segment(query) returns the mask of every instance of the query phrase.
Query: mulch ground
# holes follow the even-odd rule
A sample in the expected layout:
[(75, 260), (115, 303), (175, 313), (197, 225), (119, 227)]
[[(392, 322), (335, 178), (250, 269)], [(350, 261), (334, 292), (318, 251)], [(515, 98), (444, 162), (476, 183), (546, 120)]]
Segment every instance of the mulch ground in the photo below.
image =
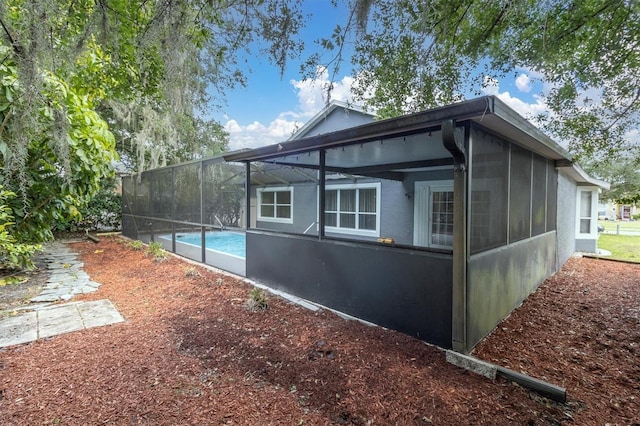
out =
[(267, 310), (251, 312), (246, 305), (253, 287), (240, 279), (172, 258), (160, 263), (131, 248), (126, 240), (110, 237), (97, 244), (82, 241), (72, 247), (79, 252), (92, 279), (104, 284), (96, 293), (77, 298), (85, 300), (110, 299), (126, 319), (125, 323), (81, 331), (0, 350), (0, 425), (50, 424), (179, 425), (324, 425), (529, 424), (627, 425), (640, 423), (640, 310), (640, 266), (585, 258), (572, 258), (560, 273), (550, 279), (475, 349), (475, 356), (567, 388), (568, 403), (554, 403), (503, 379), (492, 381), (447, 364), (443, 351), (403, 334), (346, 320), (326, 311), (313, 312), (270, 295)]

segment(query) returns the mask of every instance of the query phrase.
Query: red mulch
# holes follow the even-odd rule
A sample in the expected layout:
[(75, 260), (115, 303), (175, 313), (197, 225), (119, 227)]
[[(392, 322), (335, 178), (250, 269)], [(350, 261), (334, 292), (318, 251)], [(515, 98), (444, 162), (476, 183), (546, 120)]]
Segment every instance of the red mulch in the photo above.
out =
[(97, 293), (77, 298), (87, 300), (110, 299), (126, 319), (125, 323), (85, 330), (0, 350), (0, 425), (50, 424), (179, 425), (187, 424), (240, 425), (384, 425), (435, 424), (538, 425), (570, 423), (583, 425), (632, 424), (640, 422), (639, 361), (640, 327), (640, 266), (592, 259), (571, 259), (561, 272), (547, 282), (475, 349), (475, 356), (568, 388), (568, 404), (553, 403), (501, 378), (492, 381), (447, 364), (443, 351), (400, 333), (345, 320), (328, 311), (312, 312), (271, 295), (267, 311), (251, 312), (245, 305), (252, 287), (240, 279), (172, 258), (160, 263), (129, 247), (125, 239), (107, 238), (97, 245), (86, 241), (72, 245), (81, 254), (91, 278), (104, 284)]

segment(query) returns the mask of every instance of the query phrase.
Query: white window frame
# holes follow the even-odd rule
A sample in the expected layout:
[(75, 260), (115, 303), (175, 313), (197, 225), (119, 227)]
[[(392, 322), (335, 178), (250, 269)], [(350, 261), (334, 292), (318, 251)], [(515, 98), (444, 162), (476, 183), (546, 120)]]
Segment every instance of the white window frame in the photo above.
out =
[[(597, 238), (597, 229), (598, 197), (599, 190), (597, 187), (585, 186), (577, 186), (576, 205), (576, 236), (579, 238)], [(591, 198), (589, 216), (582, 216), (581, 212), (582, 210), (582, 193), (585, 192), (591, 193)], [(590, 228), (588, 233), (581, 232), (581, 220), (586, 220), (590, 220)]]
[[(271, 187), (257, 188), (257, 220), (262, 221), (269, 222), (293, 224), (294, 200), (294, 186), (288, 186), (286, 187)], [(264, 192), (290, 192), (290, 217), (288, 218), (271, 217), (267, 216), (262, 216), (262, 197)], [(273, 204), (274, 208), (274, 215), (278, 214), (277, 213), (277, 209), (278, 203)]]
[[(356, 228), (346, 228), (329, 226), (325, 226), (325, 232), (363, 236), (376, 237), (376, 238), (380, 236), (381, 196), (381, 186), (380, 182), (375, 182), (373, 183), (339, 184), (335, 185), (328, 185), (325, 187), (325, 191), (334, 190), (356, 190), (356, 201), (355, 205), (356, 209)], [(376, 210), (375, 214), (376, 218), (376, 225), (375, 230), (359, 229), (357, 227), (359, 224), (359, 189), (376, 189)], [(340, 202), (338, 197), (336, 215), (339, 224), (340, 210)], [(323, 215), (326, 211), (326, 204), (325, 207), (325, 211)]]

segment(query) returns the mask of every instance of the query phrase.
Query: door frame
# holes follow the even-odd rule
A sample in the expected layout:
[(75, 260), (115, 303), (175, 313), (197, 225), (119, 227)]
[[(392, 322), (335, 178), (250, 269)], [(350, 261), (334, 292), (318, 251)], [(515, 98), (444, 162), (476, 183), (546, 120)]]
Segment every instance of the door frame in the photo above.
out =
[[(414, 206), (413, 229), (413, 245), (420, 247), (452, 249), (452, 246), (446, 246), (431, 243), (432, 233), (432, 215), (433, 205), (432, 192), (449, 192), (454, 193), (454, 180), (439, 180), (437, 181), (416, 181), (414, 184)], [(427, 223), (426, 232), (426, 240), (427, 244), (420, 244), (425, 235), (421, 230), (419, 224), (424, 223), (425, 219)], [(420, 208), (424, 203), (423, 196), (428, 196), (426, 209)], [(426, 194), (424, 191), (426, 188)]]

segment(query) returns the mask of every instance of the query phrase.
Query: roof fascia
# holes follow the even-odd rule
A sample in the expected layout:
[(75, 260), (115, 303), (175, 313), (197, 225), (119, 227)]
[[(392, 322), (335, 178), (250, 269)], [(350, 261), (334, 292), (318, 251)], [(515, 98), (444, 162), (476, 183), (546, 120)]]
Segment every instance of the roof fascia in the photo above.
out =
[(556, 162), (556, 168), (560, 171), (571, 178), (575, 181), (580, 184), (586, 184), (596, 186), (602, 189), (607, 190), (611, 189), (609, 183), (593, 177), (589, 176), (578, 164), (570, 162)]

